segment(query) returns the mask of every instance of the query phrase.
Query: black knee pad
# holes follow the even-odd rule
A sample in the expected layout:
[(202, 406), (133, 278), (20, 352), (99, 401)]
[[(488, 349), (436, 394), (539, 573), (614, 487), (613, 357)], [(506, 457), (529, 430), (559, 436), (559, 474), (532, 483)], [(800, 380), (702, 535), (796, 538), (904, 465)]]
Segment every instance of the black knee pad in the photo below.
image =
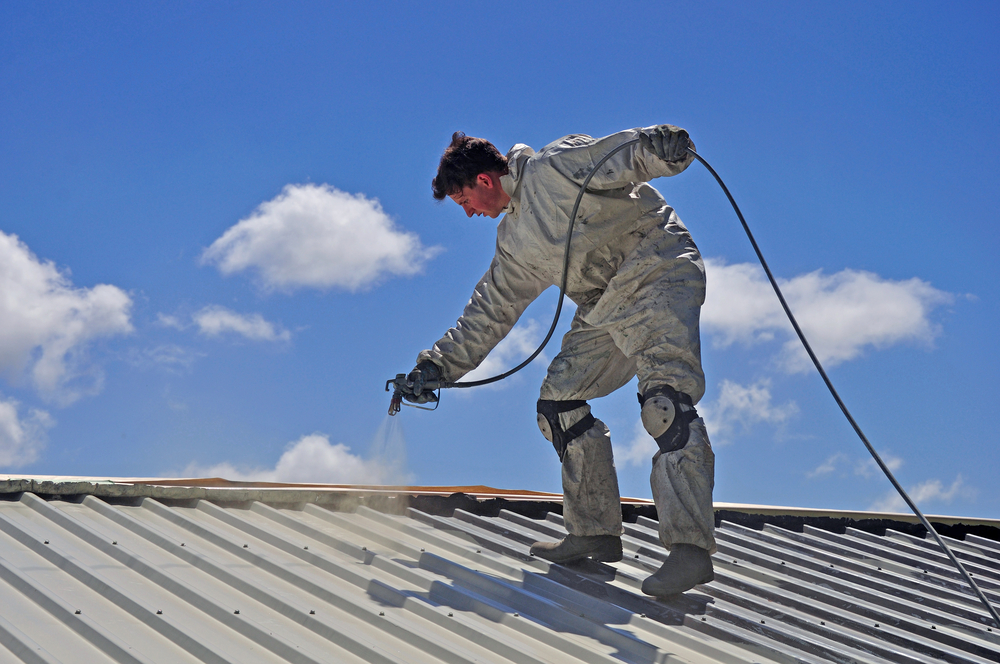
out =
[(546, 422), (551, 436), (545, 435), (552, 443), (562, 463), (568, 444), (574, 439), (592, 427), (596, 420), (590, 412), (567, 430), (563, 430), (560, 421), (559, 414), (571, 411), (587, 405), (585, 400), (556, 401), (539, 399), (536, 408), (539, 418), (539, 426), (545, 436), (542, 419)]
[[(689, 441), (690, 433), (690, 422), (698, 418), (698, 414), (689, 395), (677, 391), (671, 387), (663, 385), (651, 388), (644, 394), (639, 394), (638, 399), (641, 407), (646, 407), (646, 402), (657, 397), (667, 398), (672, 404), (674, 413), (672, 421), (665, 431), (659, 434), (651, 431), (644, 418), (643, 423), (647, 430), (654, 439), (662, 453), (673, 452), (684, 448)], [(670, 405), (664, 404), (668, 409)]]

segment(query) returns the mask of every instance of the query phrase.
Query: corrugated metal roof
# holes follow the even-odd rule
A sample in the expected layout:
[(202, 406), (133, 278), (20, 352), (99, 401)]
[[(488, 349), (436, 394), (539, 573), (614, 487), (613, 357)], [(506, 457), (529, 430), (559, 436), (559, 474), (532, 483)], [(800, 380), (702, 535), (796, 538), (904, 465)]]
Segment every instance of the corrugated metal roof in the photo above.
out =
[[(29, 491), (10, 493), (0, 503), (0, 636), (0, 661), (47, 662), (802, 662), (1000, 662), (1000, 634), (943, 554), (925, 540), (890, 529), (882, 536), (851, 528), (840, 534), (805, 525), (801, 533), (767, 524), (760, 531), (723, 520), (717, 531), (716, 580), (664, 603), (641, 595), (639, 585), (667, 555), (657, 540), (655, 521), (640, 516), (626, 527), (624, 561), (614, 564), (552, 565), (527, 555), (530, 542), (565, 535), (559, 514), (533, 519), (508, 509), (489, 517), (458, 509), (448, 516), (403, 505), (405, 496), (382, 502), (397, 513), (374, 510), (340, 490), (336, 502), (322, 506), (300, 491), (297, 504), (284, 492), (231, 493), (239, 502), (193, 498), (181, 488), (157, 487), (158, 497), (98, 497), (87, 492), (59, 497)], [(1000, 542), (969, 534), (953, 548), (993, 602), (1000, 602)]]

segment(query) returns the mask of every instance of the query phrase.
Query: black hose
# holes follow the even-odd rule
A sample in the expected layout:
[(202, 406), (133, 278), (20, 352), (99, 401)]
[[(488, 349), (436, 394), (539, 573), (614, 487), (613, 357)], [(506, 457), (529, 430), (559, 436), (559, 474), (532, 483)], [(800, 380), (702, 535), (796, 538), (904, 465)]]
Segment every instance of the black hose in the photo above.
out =
[(938, 543), (987, 609), (998, 627), (1000, 627), (1000, 617), (973, 579), (933, 527), (904, 490), (868, 440), (840, 397), (793, 315), (747, 223), (733, 197), (721, 178), (705, 159), (692, 150), (687, 150), (697, 158), (714, 177), (727, 196), (739, 219), (784, 311), (802, 344), (837, 404), (871, 455), (893, 486), (922, 524)]
[[(703, 164), (716, 180), (726, 195), (737, 215), (780, 303), (802, 344), (837, 404), (877, 464), (921, 523), (934, 538), (987, 609), (998, 627), (1000, 627), (1000, 617), (971, 576), (902, 487), (868, 440), (840, 397), (793, 315), (740, 209), (722, 179), (706, 160), (689, 147), (687, 151)], [(588, 184), (597, 171), (608, 159), (619, 151), (638, 142), (640, 139), (633, 139), (614, 148), (595, 165), (581, 185), (569, 219), (559, 297), (552, 324), (540, 345), (528, 358), (511, 370), (486, 379), (465, 382), (441, 383), (441, 388), (466, 388), (484, 385), (499, 381), (521, 370), (538, 356), (551, 338), (557, 326), (567, 286), (572, 235), (578, 209)]]

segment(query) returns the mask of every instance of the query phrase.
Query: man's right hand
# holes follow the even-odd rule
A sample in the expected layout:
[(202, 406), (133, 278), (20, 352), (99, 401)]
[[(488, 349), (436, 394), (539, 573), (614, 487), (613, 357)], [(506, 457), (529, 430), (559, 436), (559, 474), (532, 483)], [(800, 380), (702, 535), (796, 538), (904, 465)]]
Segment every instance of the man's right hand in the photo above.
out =
[(436, 384), (442, 377), (440, 368), (434, 363), (428, 360), (423, 360), (407, 376), (407, 390), (403, 390), (403, 398), (412, 403), (422, 404), (437, 400), (434, 391), (436, 386), (426, 390), (427, 384)]
[(657, 155), (661, 159), (668, 162), (675, 162), (684, 160), (688, 156), (687, 147), (694, 147), (686, 130), (668, 124), (664, 124), (640, 130), (640, 140), (643, 147)]

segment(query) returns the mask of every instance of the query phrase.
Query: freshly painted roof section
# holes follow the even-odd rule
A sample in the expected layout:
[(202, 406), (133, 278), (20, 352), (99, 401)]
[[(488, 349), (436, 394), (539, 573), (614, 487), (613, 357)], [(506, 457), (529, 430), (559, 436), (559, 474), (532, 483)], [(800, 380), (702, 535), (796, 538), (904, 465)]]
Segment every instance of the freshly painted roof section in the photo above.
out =
[[(537, 520), (518, 512), (537, 512), (538, 500), (512, 501), (509, 493), (490, 489), (491, 499), (458, 504), (502, 506), (495, 510), (448, 510), (448, 495), (426, 487), (423, 494), (365, 488), (192, 486), (31, 478), (0, 485), (0, 646), (0, 661), (47, 662), (808, 662), (1000, 662), (1000, 633), (933, 543), (890, 529), (882, 536), (849, 527), (842, 534), (803, 524), (801, 533), (765, 523), (759, 530), (723, 520), (717, 529), (716, 580), (669, 601), (655, 601), (638, 591), (643, 578), (661, 565), (666, 553), (658, 541), (655, 522), (640, 515), (626, 525), (625, 559), (617, 564), (552, 565), (527, 555), (531, 541), (563, 537), (562, 518), (554, 510)], [(1000, 541), (969, 534), (950, 543), (992, 601), (1000, 603)]]

